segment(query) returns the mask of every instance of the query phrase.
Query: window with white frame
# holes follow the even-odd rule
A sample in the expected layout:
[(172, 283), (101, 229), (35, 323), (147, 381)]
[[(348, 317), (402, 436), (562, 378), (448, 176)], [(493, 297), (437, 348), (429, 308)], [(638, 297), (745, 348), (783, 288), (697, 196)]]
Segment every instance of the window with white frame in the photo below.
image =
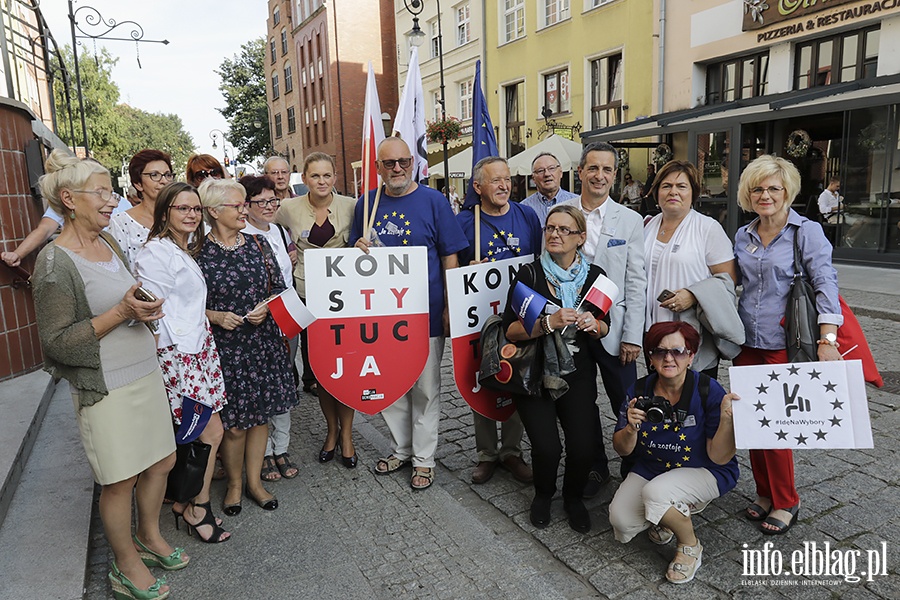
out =
[(586, 8), (595, 8), (609, 3), (615, 0), (587, 0)]
[(284, 68), (284, 89), (285, 93), (291, 92), (293, 88), (292, 67), (290, 64), (286, 64)]
[(288, 50), (288, 46), (287, 39), (286, 29), (282, 29), (281, 34), (281, 52), (282, 56), (286, 55)]
[(460, 120), (465, 121), (472, 118), (473, 98), (473, 80), (466, 80), (459, 83)]
[(431, 93), (433, 108), (433, 119), (437, 121), (441, 119), (442, 110), (439, 92), (436, 91)]
[(439, 38), (437, 21), (436, 20), (429, 22), (430, 36), (430, 42), (431, 53), (430, 58), (437, 58), (440, 53), (440, 42)]
[(295, 108), (293, 107), (287, 107), (288, 133), (293, 133), (296, 129), (296, 125)]
[(562, 70), (543, 75), (544, 107), (549, 108), (551, 114), (558, 114), (570, 111), (570, 97), (569, 72), (567, 68)]
[(273, 72), (272, 77), (272, 91), (273, 99), (277, 99), (280, 95), (279, 86), (279, 79), (277, 73)]
[(281, 113), (275, 114), (275, 130), (276, 138), (281, 138), (283, 134), (282, 117)]
[(590, 64), (591, 70), (591, 119), (592, 129), (616, 125), (622, 122), (622, 54), (618, 53), (613, 55), (592, 60)]
[(457, 45), (462, 46), (470, 41), (470, 13), (469, 4), (467, 3), (456, 7), (457, 41)]
[(525, 0), (504, 0), (503, 29), (503, 41), (508, 42), (525, 36)]
[(543, 10), (544, 26), (549, 26), (569, 18), (570, 14), (569, 7), (569, 0), (540, 0), (543, 6)]
[(525, 150), (525, 118), (524, 101), (525, 85), (524, 81), (503, 87), (506, 113), (506, 156), (511, 157)]
[(275, 64), (276, 60), (277, 60), (276, 45), (274, 38), (270, 39), (270, 44), (271, 64)]
[(280, 12), (280, 8), (276, 6), (273, 11), (273, 25), (276, 26), (280, 24), (281, 18)]

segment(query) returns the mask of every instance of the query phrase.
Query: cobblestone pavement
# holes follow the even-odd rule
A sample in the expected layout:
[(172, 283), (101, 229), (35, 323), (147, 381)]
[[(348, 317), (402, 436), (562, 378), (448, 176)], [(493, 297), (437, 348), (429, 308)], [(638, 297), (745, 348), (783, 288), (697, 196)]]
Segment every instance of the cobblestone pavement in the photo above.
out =
[[(164, 506), (163, 533), (174, 543), (187, 546), (194, 559), (190, 568), (168, 575), (176, 598), (639, 598), (886, 598), (900, 598), (897, 552), (900, 547), (900, 421), (898, 388), (888, 392), (868, 386), (875, 450), (795, 452), (797, 482), (803, 504), (798, 523), (787, 536), (764, 536), (740, 514), (755, 497), (747, 452), (739, 451), (742, 475), (737, 488), (693, 518), (704, 547), (704, 561), (695, 581), (685, 586), (668, 585), (662, 577), (675, 548), (654, 546), (644, 535), (623, 546), (614, 540), (608, 521), (607, 507), (620, 481), (616, 479), (587, 504), (594, 524), (588, 535), (575, 534), (566, 523), (559, 498), (553, 504), (553, 523), (544, 530), (534, 529), (527, 517), (533, 490), (499, 469), (487, 484), (475, 485), (469, 481), (476, 462), (471, 411), (453, 386), (449, 344), (442, 365), (444, 391), (436, 483), (431, 490), (417, 493), (409, 489), (409, 470), (379, 478), (370, 472), (376, 458), (388, 452), (388, 431), (381, 418), (358, 415), (355, 425), (360, 467), (349, 471), (335, 462), (320, 466), (315, 458), (324, 435), (324, 423), (314, 400), (308, 394), (293, 415), (291, 452), (302, 473), (297, 479), (268, 485), (282, 503), (278, 510), (268, 514), (245, 500), (242, 514), (225, 520), (235, 540), (219, 546), (205, 546), (173, 528)], [(789, 570), (791, 553), (804, 548), (804, 542), (828, 543), (831, 549), (862, 551), (856, 572), (866, 570), (866, 551), (886, 548), (888, 574), (851, 584), (840, 577), (798, 576), (743, 576), (743, 549), (763, 550), (765, 542), (772, 542), (770, 556), (780, 552)], [(889, 377), (900, 375), (897, 321), (859, 316), (879, 366)], [(102, 556), (95, 553), (86, 598), (108, 597)], [(220, 506), (224, 485), (214, 483), (213, 507)], [(606, 414), (603, 433), (609, 439), (614, 421)], [(719, 369), (727, 388), (727, 362)]]

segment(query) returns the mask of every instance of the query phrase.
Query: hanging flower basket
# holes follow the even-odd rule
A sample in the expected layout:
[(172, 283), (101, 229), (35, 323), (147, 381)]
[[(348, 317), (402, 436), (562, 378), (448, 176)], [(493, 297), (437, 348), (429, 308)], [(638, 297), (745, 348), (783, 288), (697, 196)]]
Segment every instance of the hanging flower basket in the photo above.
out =
[(802, 158), (807, 155), (812, 144), (810, 136), (806, 131), (798, 129), (790, 133), (787, 139), (785, 148), (788, 155), (794, 158)]
[(660, 168), (670, 161), (673, 160), (674, 156), (672, 149), (668, 145), (663, 143), (658, 145), (653, 152), (653, 161), (658, 169)]
[(460, 120), (454, 117), (448, 117), (447, 119), (441, 120), (427, 121), (426, 134), (429, 141), (438, 143), (449, 142), (460, 138), (462, 128)]

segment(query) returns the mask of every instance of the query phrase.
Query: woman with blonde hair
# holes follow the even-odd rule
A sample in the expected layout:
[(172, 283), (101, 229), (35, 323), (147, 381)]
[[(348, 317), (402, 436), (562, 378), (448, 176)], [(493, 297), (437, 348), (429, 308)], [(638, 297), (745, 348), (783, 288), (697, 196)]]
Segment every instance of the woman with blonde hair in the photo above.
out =
[[(108, 171), (96, 162), (77, 159), (59, 150), (52, 151), (39, 185), (50, 206), (65, 217), (62, 234), (39, 253), (33, 277), (34, 295), (38, 327), (47, 370), (55, 377), (69, 381), (82, 441), (96, 481), (101, 485), (100, 514), (114, 557), (109, 578), (116, 599), (140, 598), (146, 600), (165, 598), (170, 594), (164, 578), (156, 579), (146, 567), (155, 566), (171, 571), (185, 567), (190, 560), (182, 548), (172, 548), (160, 534), (158, 521), (168, 474), (174, 464), (175, 442), (165, 399), (166, 394), (156, 357), (154, 337), (146, 326), (130, 323), (155, 321), (164, 315), (159, 311), (163, 301), (144, 302), (136, 294), (140, 286), (129, 273), (118, 245), (104, 230), (116, 205)], [(132, 493), (137, 503), (138, 528), (132, 537)]]
[(241, 512), (242, 478), (246, 466), (246, 495), (266, 511), (278, 508), (278, 500), (265, 489), (260, 478), (268, 435), (268, 421), (274, 415), (285, 413), (299, 402), (289, 364), (288, 353), (277, 325), (269, 316), (265, 300), (285, 290), (283, 278), (270, 245), (262, 236), (245, 235), (240, 231), (245, 227), (248, 207), (245, 188), (234, 180), (218, 180), (209, 178), (200, 187), (199, 192), (209, 230), (198, 260), (207, 285), (206, 311), (219, 353), (228, 401), (221, 413), (225, 433), (220, 452), (228, 481), (224, 504), (225, 515), (233, 516)]

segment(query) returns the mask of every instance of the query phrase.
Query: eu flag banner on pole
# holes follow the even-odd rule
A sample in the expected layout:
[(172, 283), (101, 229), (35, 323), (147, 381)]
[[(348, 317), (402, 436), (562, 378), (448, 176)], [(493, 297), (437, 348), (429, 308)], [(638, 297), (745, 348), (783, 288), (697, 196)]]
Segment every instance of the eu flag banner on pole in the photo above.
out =
[[(481, 60), (477, 60), (476, 64), (473, 101), (473, 142), (472, 165), (474, 170), (474, 165), (483, 158), (499, 155), (495, 134), (482, 89), (480, 73)], [(479, 196), (474, 190), (472, 183), (470, 179), (467, 189), (463, 209), (470, 209), (479, 202)]]
[(512, 305), (516, 313), (518, 318), (525, 328), (526, 332), (531, 332), (541, 313), (548, 300), (523, 283), (517, 282), (512, 293)]

